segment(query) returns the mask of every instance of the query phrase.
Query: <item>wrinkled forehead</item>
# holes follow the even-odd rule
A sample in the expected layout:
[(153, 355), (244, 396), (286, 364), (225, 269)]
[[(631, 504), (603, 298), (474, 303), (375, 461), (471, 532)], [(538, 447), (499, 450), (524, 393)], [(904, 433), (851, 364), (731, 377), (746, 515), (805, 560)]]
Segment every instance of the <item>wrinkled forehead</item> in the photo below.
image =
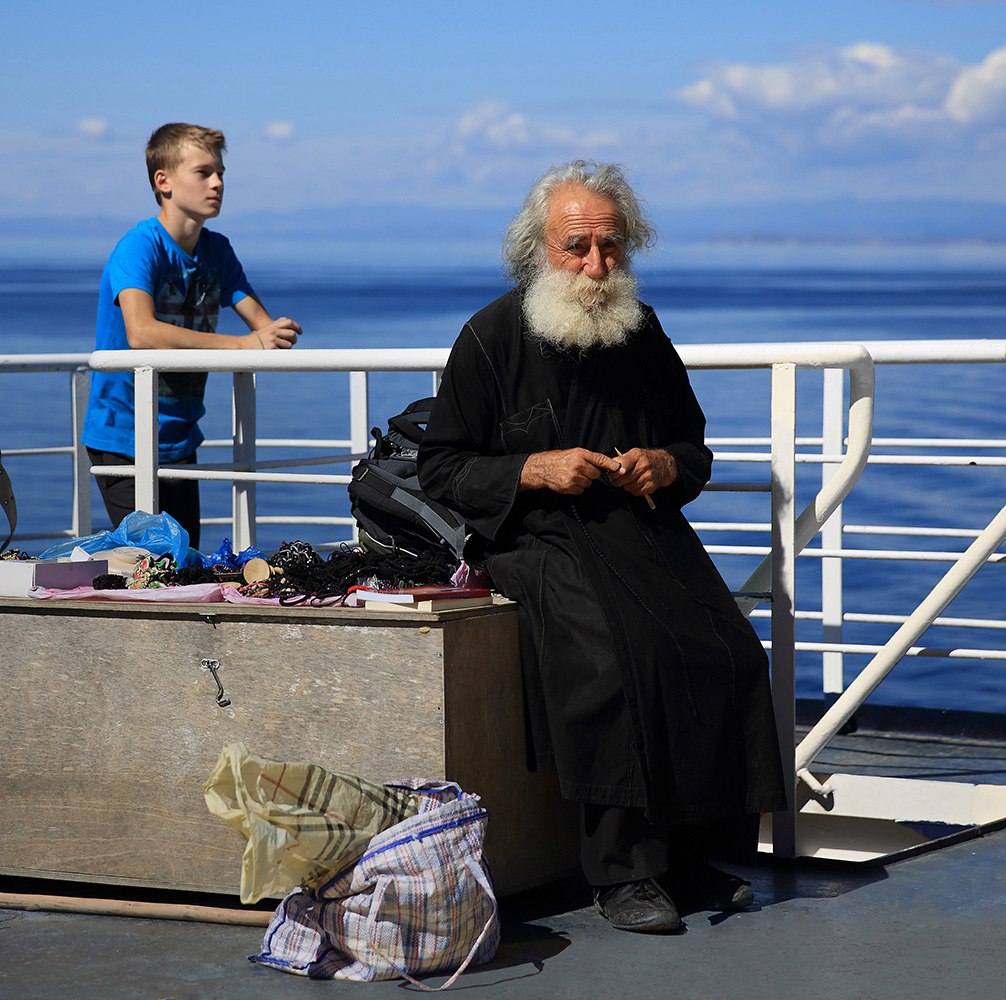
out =
[(565, 184), (556, 188), (550, 196), (546, 226), (549, 238), (562, 241), (578, 235), (624, 235), (624, 219), (615, 202), (608, 197), (576, 184)]

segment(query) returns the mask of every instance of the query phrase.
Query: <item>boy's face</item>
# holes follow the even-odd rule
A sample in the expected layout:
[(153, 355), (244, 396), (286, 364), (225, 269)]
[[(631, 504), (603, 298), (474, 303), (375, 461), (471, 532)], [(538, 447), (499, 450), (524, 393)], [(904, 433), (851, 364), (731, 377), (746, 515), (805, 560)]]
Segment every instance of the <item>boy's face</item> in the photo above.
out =
[(157, 170), (154, 176), (155, 184), (162, 197), (162, 206), (181, 212), (190, 217), (203, 220), (216, 217), (221, 209), (224, 186), (223, 175), (225, 170), (221, 157), (215, 153), (194, 145), (190, 145), (185, 148), (182, 158), (176, 167), (169, 170)]

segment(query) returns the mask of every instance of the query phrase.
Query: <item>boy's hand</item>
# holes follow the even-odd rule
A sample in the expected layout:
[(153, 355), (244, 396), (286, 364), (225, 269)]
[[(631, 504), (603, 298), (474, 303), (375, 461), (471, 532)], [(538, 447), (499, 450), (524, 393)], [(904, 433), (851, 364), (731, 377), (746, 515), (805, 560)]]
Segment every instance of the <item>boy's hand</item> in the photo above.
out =
[(297, 340), (298, 335), (302, 334), (302, 328), (298, 323), (286, 317), (281, 317), (241, 338), (243, 349), (288, 349), (293, 347)]

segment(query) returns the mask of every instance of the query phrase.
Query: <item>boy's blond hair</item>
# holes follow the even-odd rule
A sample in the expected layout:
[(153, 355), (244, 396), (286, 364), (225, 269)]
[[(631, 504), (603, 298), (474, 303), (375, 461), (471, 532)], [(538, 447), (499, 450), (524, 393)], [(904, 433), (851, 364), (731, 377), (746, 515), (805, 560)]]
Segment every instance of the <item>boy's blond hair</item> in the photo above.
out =
[(171, 170), (177, 167), (183, 158), (187, 146), (196, 146), (219, 157), (226, 149), (225, 137), (221, 131), (184, 123), (169, 123), (158, 128), (150, 136), (146, 149), (146, 157), (149, 181), (158, 204), (162, 202), (161, 195), (154, 184), (154, 175), (159, 170)]

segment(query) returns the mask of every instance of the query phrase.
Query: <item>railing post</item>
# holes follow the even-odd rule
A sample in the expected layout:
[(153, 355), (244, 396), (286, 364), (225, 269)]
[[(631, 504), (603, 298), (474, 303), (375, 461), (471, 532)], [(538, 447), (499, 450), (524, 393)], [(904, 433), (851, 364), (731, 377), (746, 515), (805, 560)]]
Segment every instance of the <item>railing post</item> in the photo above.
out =
[[(351, 371), (350, 376), (350, 448), (352, 453), (361, 455), (367, 452), (370, 446), (369, 405), (369, 379), (367, 371)], [(359, 539), (358, 526), (354, 520), (351, 530), (351, 542), (356, 543)], [(356, 464), (355, 459), (352, 465)]]
[(135, 509), (154, 514), (159, 513), (158, 448), (158, 373), (152, 366), (142, 366), (134, 369), (135, 453)]
[[(843, 567), (841, 557), (823, 557), (821, 561), (822, 642), (838, 644), (842, 643), (844, 606), (843, 595)], [(822, 453), (836, 456), (842, 452), (844, 440), (844, 369), (824, 369)], [(839, 651), (823, 652), (822, 667), (822, 689), (826, 703), (832, 702), (844, 688), (843, 669), (844, 655)], [(843, 510), (840, 504), (822, 528), (822, 548), (837, 550), (843, 546)], [(822, 463), (822, 484), (827, 483), (838, 467), (838, 463)]]
[[(256, 458), (256, 432), (257, 420), (256, 397), (256, 377), (254, 372), (233, 372), (232, 435), (232, 461), (239, 468), (253, 469)], [(256, 543), (257, 496), (256, 483), (251, 481), (233, 481), (232, 486), (232, 523), (234, 552), (240, 552)]]
[(772, 608), (771, 623), (773, 704), (778, 731), (783, 774), (787, 784), (788, 810), (773, 815), (773, 854), (785, 857), (796, 857), (795, 688), (795, 562), (796, 556), (795, 513), (796, 366), (791, 362), (772, 365), (771, 400), (772, 568)]
[(71, 372), (71, 408), (73, 455), (73, 505), (71, 515), (71, 536), (79, 538), (92, 533), (92, 515), (90, 461), (86, 448), (81, 440), (84, 416), (86, 411), (90, 378), (90, 370), (85, 368), (78, 368)]

